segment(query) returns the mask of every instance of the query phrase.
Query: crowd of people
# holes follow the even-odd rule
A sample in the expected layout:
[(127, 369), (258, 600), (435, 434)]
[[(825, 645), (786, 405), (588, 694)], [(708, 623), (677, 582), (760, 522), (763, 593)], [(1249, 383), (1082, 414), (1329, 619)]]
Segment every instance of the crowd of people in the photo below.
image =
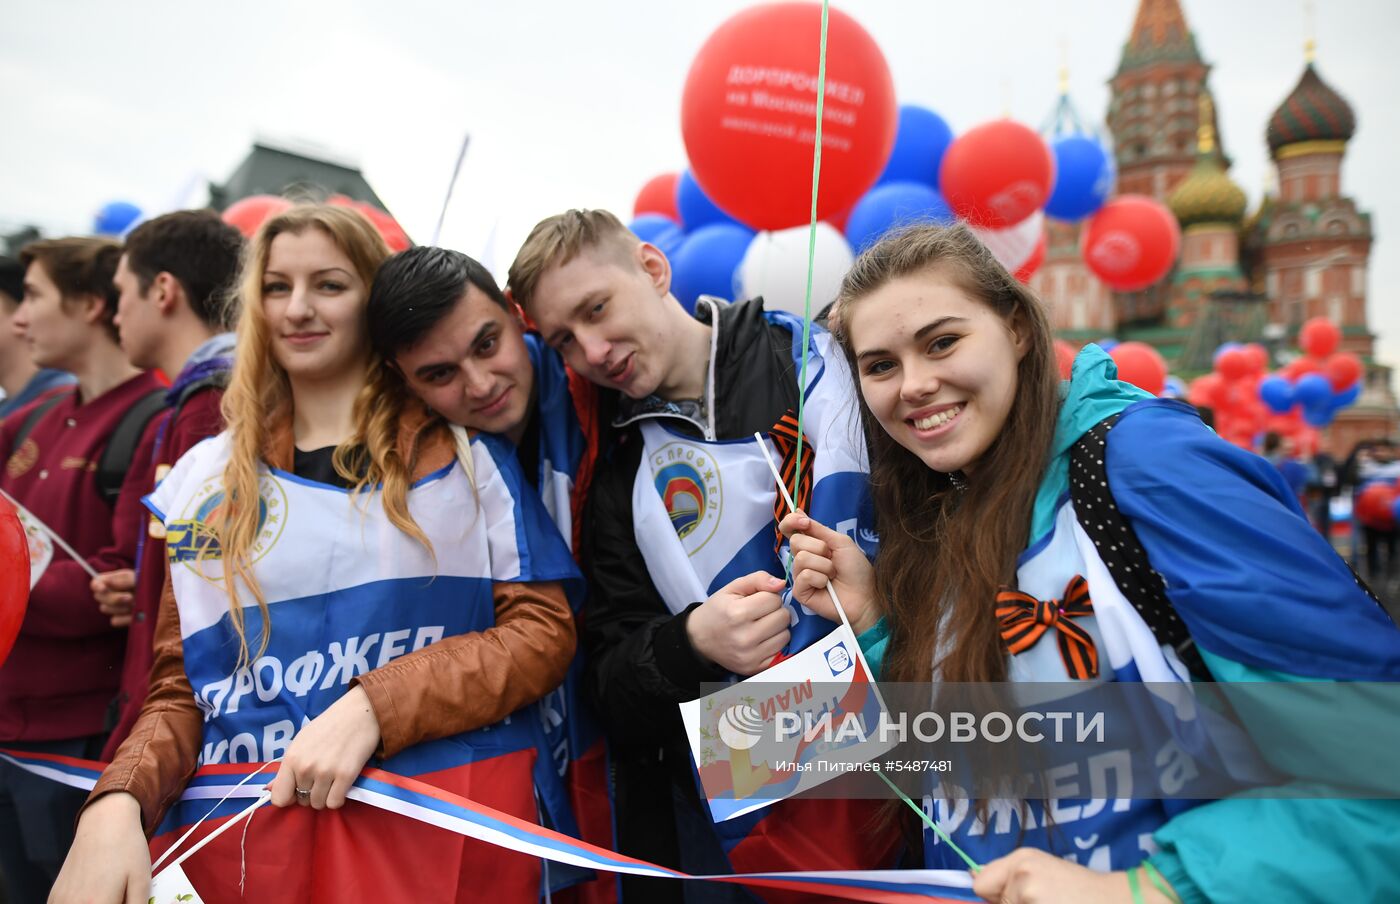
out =
[[(12, 902), (145, 902), (155, 851), (210, 810), (210, 800), (182, 795), (197, 768), (265, 762), (276, 825), (225, 836), (183, 865), (205, 900), (755, 901), (741, 886), (582, 872), (404, 819), (390, 827), (346, 795), (366, 765), (421, 781), (614, 851), (689, 873), (963, 867), (941, 835), (881, 802), (794, 799), (717, 825), (699, 790), (677, 704), (700, 697), (703, 684), (751, 676), (835, 629), (834, 586), (876, 678), (903, 682), (1400, 681), (1400, 630), (1310, 523), (1278, 468), (1215, 437), (1191, 407), (1117, 382), (1111, 358), (1088, 345), (1061, 382), (1044, 307), (965, 227), (916, 227), (888, 236), (858, 257), (832, 309), (812, 324), (752, 300), (702, 299), (692, 315), (670, 293), (670, 261), (603, 210), (571, 210), (539, 222), (516, 255), (503, 290), (482, 264), (454, 250), (420, 246), (392, 255), (370, 221), (349, 208), (305, 204), (270, 217), (248, 241), (211, 211), (173, 212), (139, 225), (123, 241), (70, 237), (33, 243), (0, 267), (0, 488), (75, 550), (39, 558), (21, 634), (0, 670), (0, 749), (106, 763), (89, 793), (0, 760), (0, 867)], [(947, 834), (981, 865), (972, 888), (987, 901), (1143, 902), (1368, 899), (1400, 886), (1400, 801), (1270, 794), (1188, 802), (1146, 793), (1052, 818), (1045, 801), (1021, 801), (1019, 824), (963, 818)], [(754, 433), (769, 437), (800, 508), (787, 515)], [(1310, 781), (1282, 749), (1258, 750), (1281, 786)], [(348, 850), (384, 883), (351, 889), (339, 868)]]

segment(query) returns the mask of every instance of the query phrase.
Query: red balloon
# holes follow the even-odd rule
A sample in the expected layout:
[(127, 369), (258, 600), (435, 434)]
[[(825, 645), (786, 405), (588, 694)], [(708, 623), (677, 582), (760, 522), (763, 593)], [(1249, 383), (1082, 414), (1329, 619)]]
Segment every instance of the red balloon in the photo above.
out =
[[(821, 7), (814, 3), (777, 3), (748, 8), (725, 21), (704, 43), (691, 66), (682, 97), (682, 132), (693, 176), (714, 203), (756, 230), (778, 230), (807, 223), (810, 217)], [(878, 179), (893, 147), (898, 117), (891, 75), (883, 54), (869, 33), (846, 13), (830, 9), (820, 188), (817, 215), (822, 220), (852, 206)]]
[(1240, 380), (1250, 375), (1253, 367), (1253, 360), (1251, 354), (1245, 349), (1241, 347), (1224, 350), (1218, 355), (1215, 362), (1216, 370), (1228, 381)]
[(16, 511), (8, 501), (0, 496), (0, 665), (6, 660), (18, 634), (26, 611), (30, 587), (30, 562), (27, 536)]
[(671, 172), (655, 176), (646, 183), (639, 192), (634, 202), (633, 213), (634, 217), (646, 214), (657, 214), (662, 215), (676, 222), (680, 222), (681, 218), (676, 203), (676, 188), (680, 173)]
[(1354, 354), (1347, 352), (1332, 354), (1325, 362), (1324, 368), (1334, 390), (1340, 391), (1348, 388), (1359, 380), (1364, 370), (1361, 360)]
[(1223, 379), (1219, 374), (1211, 373), (1197, 378), (1189, 384), (1187, 400), (1197, 407), (1216, 408), (1224, 386)]
[(1118, 369), (1118, 379), (1130, 383), (1154, 395), (1159, 395), (1165, 387), (1167, 368), (1165, 360), (1155, 348), (1145, 343), (1136, 341), (1120, 342), (1110, 353)]
[(981, 125), (956, 138), (945, 152), (939, 172), (940, 189), (951, 210), (973, 225), (1003, 229), (1021, 222), (1043, 207), (1053, 188), (1055, 173), (1054, 157), (1042, 138), (1030, 128), (1008, 118)]
[(1180, 228), (1173, 214), (1161, 203), (1142, 195), (1123, 195), (1109, 201), (1089, 219), (1082, 232), (1081, 247), (1083, 257), (1090, 269), (1111, 288), (1121, 291), (1134, 291), (1145, 288), (1165, 276), (1176, 259), (1180, 244)]
[(291, 202), (283, 198), (269, 195), (254, 195), (236, 201), (223, 211), (222, 219), (239, 230), (246, 237), (251, 238), (265, 221), (285, 211), (293, 206)]
[(406, 233), (394, 218), (386, 212), (364, 202), (358, 202), (353, 206), (367, 217), (376, 228), (392, 251), (399, 252), (407, 249), (413, 245)]
[(1076, 349), (1063, 339), (1055, 339), (1053, 343), (1056, 360), (1061, 378), (1067, 380), (1071, 377), (1073, 361), (1077, 355)]
[(1248, 343), (1242, 348), (1248, 353), (1250, 361), (1250, 373), (1262, 375), (1267, 371), (1269, 364), (1269, 355), (1265, 347), (1258, 343)]
[(1048, 244), (1046, 234), (1042, 232), (1030, 256), (1013, 274), (1017, 280), (1023, 283), (1027, 283), (1043, 263), (1046, 257)]
[(1338, 326), (1324, 317), (1314, 317), (1305, 322), (1299, 333), (1299, 346), (1310, 356), (1321, 359), (1328, 357), (1335, 351), (1341, 339), (1341, 332)]
[(1381, 530), (1393, 530), (1396, 526), (1392, 510), (1397, 494), (1397, 488), (1391, 483), (1373, 483), (1363, 489), (1357, 497), (1354, 512), (1356, 519), (1365, 526)]

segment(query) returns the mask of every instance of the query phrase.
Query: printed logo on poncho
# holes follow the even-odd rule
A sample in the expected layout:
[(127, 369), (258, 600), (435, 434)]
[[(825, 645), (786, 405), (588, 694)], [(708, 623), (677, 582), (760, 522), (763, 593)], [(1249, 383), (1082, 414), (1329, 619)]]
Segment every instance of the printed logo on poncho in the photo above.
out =
[(670, 518), (671, 523), (688, 554), (693, 555), (712, 537), (719, 522), (722, 503), (722, 484), (717, 461), (702, 448), (683, 442), (673, 442), (663, 446), (650, 456), (654, 485)]
[[(171, 521), (167, 527), (166, 536), (167, 556), (172, 563), (181, 563), (207, 580), (217, 583), (223, 580), (222, 568), (207, 570), (200, 567), (200, 562), (219, 562), (223, 557), (216, 531), (212, 525), (223, 519), (226, 500), (221, 479), (208, 481), (193, 498), (180, 519)], [(249, 558), (249, 564), (258, 561), (275, 545), (283, 530), (287, 513), (287, 498), (282, 488), (275, 480), (265, 478), (260, 481), (258, 505), (258, 528)]]

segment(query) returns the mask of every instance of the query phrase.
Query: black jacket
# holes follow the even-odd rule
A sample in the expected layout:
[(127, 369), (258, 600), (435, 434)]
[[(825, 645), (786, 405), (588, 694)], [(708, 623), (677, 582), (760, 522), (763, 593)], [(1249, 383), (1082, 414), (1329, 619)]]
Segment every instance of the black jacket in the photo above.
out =
[[(590, 583), (590, 597), (583, 625), (590, 695), (607, 732), (616, 769), (620, 846), (627, 853), (627, 835), (644, 834), (651, 844), (665, 848), (659, 835), (670, 820), (671, 786), (693, 801), (697, 797), (690, 769), (690, 756), (677, 704), (700, 696), (702, 682), (723, 680), (728, 672), (701, 659), (690, 646), (685, 623), (694, 606), (674, 616), (652, 583), (635, 537), (631, 506), (632, 490), (643, 450), (638, 422), (649, 417), (665, 418), (671, 428), (699, 437), (705, 434), (703, 407), (695, 403), (668, 403), (652, 397), (641, 401), (621, 400), (614, 423), (618, 435), (594, 478), (585, 517), (584, 560)], [(764, 318), (761, 298), (720, 308), (715, 366), (715, 439), (735, 439), (770, 430), (783, 414), (798, 405), (797, 375), (792, 356), (793, 335), (786, 327), (771, 325)], [(703, 303), (697, 306), (697, 318), (709, 323), (711, 310)]]

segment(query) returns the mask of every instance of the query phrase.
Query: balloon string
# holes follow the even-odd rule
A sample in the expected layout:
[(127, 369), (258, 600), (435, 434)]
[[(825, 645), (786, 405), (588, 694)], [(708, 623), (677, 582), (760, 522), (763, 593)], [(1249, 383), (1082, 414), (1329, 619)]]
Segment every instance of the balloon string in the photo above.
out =
[(817, 87), (816, 117), (809, 231), (809, 252), (804, 305), (803, 328), (801, 345), (802, 355), (799, 376), (799, 392), (797, 416), (797, 440), (795, 458), (793, 495), (797, 494), (800, 479), (804, 432), (803, 424), (807, 384), (807, 368), (809, 353), (810, 331), (812, 322), (811, 303), (814, 274), (817, 216), (821, 163), (829, 7), (829, 0), (823, 0), (822, 7)]

